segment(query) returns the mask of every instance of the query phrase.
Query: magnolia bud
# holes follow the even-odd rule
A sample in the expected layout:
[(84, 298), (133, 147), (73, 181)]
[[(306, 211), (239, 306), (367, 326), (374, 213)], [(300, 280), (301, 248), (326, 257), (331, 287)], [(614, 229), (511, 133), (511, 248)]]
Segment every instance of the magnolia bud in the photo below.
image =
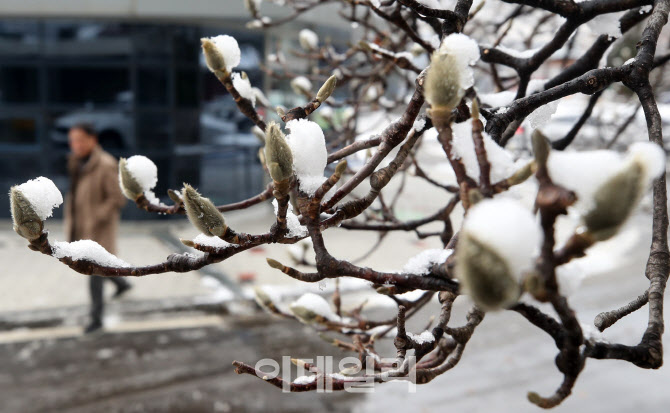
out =
[(332, 94), (335, 89), (337, 82), (337, 77), (333, 75), (326, 80), (317, 93), (316, 100), (322, 103)]
[(424, 85), (424, 95), (427, 101), (432, 107), (450, 111), (452, 109), (458, 106), (466, 91), (460, 85), (459, 63), (455, 54), (447, 54), (437, 51), (432, 54), (431, 64), (426, 74)]
[(318, 35), (310, 29), (304, 29), (299, 32), (299, 42), (302, 48), (307, 51), (312, 51), (316, 49), (318, 45)]
[(292, 79), (290, 83), (291, 87), (296, 94), (302, 95), (306, 95), (310, 94), (312, 89), (312, 85), (311, 81), (307, 78), (303, 76), (299, 76), (293, 79)]
[(184, 184), (184, 187), (182, 191), (185, 210), (189, 219), (194, 226), (200, 230), (203, 234), (211, 236), (222, 236), (226, 231), (227, 227), (223, 216), (209, 199), (201, 196), (197, 191), (188, 184)]
[(202, 38), (201, 43), (206, 63), (210, 71), (214, 72), (218, 71), (229, 72), (240, 63), (241, 57), (239, 46), (235, 38), (227, 35), (220, 35), (212, 38)]
[(594, 194), (592, 208), (583, 216), (583, 222), (590, 233), (598, 240), (605, 240), (615, 235), (619, 228), (625, 221), (633, 210), (640, 198), (644, 188), (644, 166), (638, 162), (632, 161), (624, 169), (607, 180)]
[(321, 296), (311, 293), (306, 293), (290, 305), (291, 312), (301, 321), (307, 324), (318, 323), (322, 323), (326, 321), (334, 320), (339, 318), (332, 310), (329, 303)]
[(260, 307), (269, 312), (275, 314), (282, 313), (277, 307), (274, 301), (270, 295), (266, 293), (263, 289), (258, 286), (254, 288), (255, 297), (254, 295), (255, 300)]
[(460, 233), (456, 250), (455, 263), (455, 274), (461, 283), (462, 291), (470, 296), (477, 306), (486, 311), (506, 308), (517, 302), (521, 292), (521, 279), (526, 271), (532, 267), (534, 260), (534, 254), (540, 242), (542, 234), (533, 214), (517, 201), (502, 198), (483, 200), (469, 210)]
[(120, 158), (119, 163), (119, 179), (121, 186), (122, 192), (129, 200), (136, 201), (144, 192), (142, 185), (138, 181), (132, 174), (129, 169), (125, 158)]
[(518, 299), (521, 291), (517, 281), (510, 271), (506, 262), (492, 249), (484, 245), (468, 234), (462, 234), (459, 239), (456, 258), (459, 278), (463, 289), (481, 309), (486, 311), (505, 308), (514, 304)]
[(212, 71), (226, 71), (226, 64), (224, 58), (222, 54), (213, 42), (210, 39), (205, 38), (201, 39), (201, 43), (207, 66)]
[(43, 229), (43, 222), (38, 215), (31, 204), (17, 186), (15, 186), (10, 189), (10, 197), (11, 211), (13, 222), (13, 228), (16, 233), (25, 238), (31, 241), (40, 237)]
[(278, 124), (274, 122), (271, 122), (267, 125), (266, 132), (265, 158), (268, 169), (273, 181), (278, 182), (289, 179), (293, 173), (293, 157), (292, 152), (284, 137)]

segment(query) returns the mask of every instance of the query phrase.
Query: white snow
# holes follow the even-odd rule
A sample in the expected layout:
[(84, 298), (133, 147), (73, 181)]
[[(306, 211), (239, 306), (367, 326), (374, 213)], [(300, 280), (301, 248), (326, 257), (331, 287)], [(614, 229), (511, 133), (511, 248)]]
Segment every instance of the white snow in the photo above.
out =
[(417, 117), (413, 125), (413, 127), (417, 133), (418, 132), (424, 131), (423, 130), (426, 124), (426, 118), (424, 117)]
[(38, 177), (17, 186), (17, 190), (20, 191), (33, 208), (35, 212), (42, 221), (52, 216), (53, 208), (58, 207), (63, 203), (62, 195), (53, 182), (49, 178), (43, 177)]
[(409, 259), (403, 268), (403, 273), (418, 274), (427, 274), (433, 266), (443, 264), (454, 251), (450, 249), (428, 249)]
[(309, 376), (300, 376), (296, 378), (293, 382), (293, 384), (300, 385), (309, 384), (315, 381), (317, 377), (317, 375), (313, 375)]
[(290, 309), (301, 307), (306, 309), (328, 320), (338, 320), (339, 318), (332, 309), (329, 303), (321, 296), (313, 293), (305, 293), (297, 300), (290, 305)]
[(610, 37), (618, 38), (622, 36), (619, 18), (620, 19), (624, 12), (618, 12), (616, 13), (611, 13), (601, 14), (595, 17), (586, 23), (586, 25), (594, 35), (606, 35)]
[(508, 264), (508, 268), (513, 276), (520, 277), (525, 269), (529, 269), (533, 264), (533, 259), (542, 239), (542, 232), (534, 215), (519, 202), (511, 199), (503, 198), (482, 200), (470, 209), (462, 227), (462, 232), (467, 234), (492, 250)]
[(231, 78), (234, 87), (239, 93), (242, 97), (248, 99), (252, 104), (255, 108), (256, 102), (256, 94), (254, 91), (248, 78), (244, 78), (238, 73), (233, 73)]
[(436, 341), (434, 336), (431, 332), (426, 330), (427, 331), (425, 331), (418, 335), (408, 332), (406, 334), (407, 336), (418, 344), (420, 345), (426, 343), (432, 342)]
[(509, 105), (513, 101), (516, 96), (516, 92), (510, 91), (503, 91), (498, 93), (478, 94), (479, 98), (482, 104), (488, 105), (492, 107), (501, 107)]
[(547, 79), (531, 79), (528, 83), (526, 94), (526, 95), (530, 95), (534, 93), (539, 92), (544, 90), (544, 86), (547, 81)]
[(513, 57), (524, 59), (527, 59), (531, 57), (540, 50), (540, 48), (528, 49), (521, 51), (500, 45), (495, 48)]
[(553, 101), (541, 106), (531, 113), (527, 118), (530, 123), (531, 129), (536, 129), (541, 127), (548, 123), (551, 119), (552, 115), (555, 113), (558, 106), (559, 101)]
[(579, 211), (584, 213), (590, 210), (593, 197), (597, 190), (612, 176), (627, 166), (627, 162), (638, 162), (644, 166), (646, 185), (649, 186), (653, 180), (665, 171), (665, 153), (658, 145), (648, 142), (639, 142), (630, 146), (627, 153), (623, 154), (610, 150), (603, 150), (572, 152), (551, 151), (547, 164), (552, 181), (574, 191), (577, 195), (578, 199), (574, 206)]
[(299, 42), (302, 48), (308, 51), (313, 50), (317, 48), (319, 39), (317, 34), (311, 30), (307, 29), (302, 29), (299, 33)]
[(666, 161), (665, 153), (659, 145), (649, 142), (636, 142), (629, 147), (628, 150), (629, 157), (640, 162), (640, 164), (644, 165), (648, 186), (652, 180), (659, 176), (665, 171)]
[(448, 36), (443, 40), (439, 50), (441, 53), (452, 54), (456, 55), (459, 66), (459, 80), (461, 88), (466, 89), (470, 88), (474, 83), (474, 75), (471, 66), (475, 64), (480, 57), (478, 43), (466, 35), (459, 33), (455, 33)]
[(291, 120), (285, 125), (290, 130), (290, 134), (286, 138), (287, 142), (292, 151), (294, 161), (293, 165), (300, 184), (300, 190), (308, 194), (313, 194), (324, 181), (324, 171), (327, 164), (327, 151), (323, 132), (319, 125), (306, 119)]
[(130, 267), (130, 265), (109, 252), (95, 241), (89, 240), (81, 240), (72, 242), (56, 242), (52, 245), (54, 258), (60, 258), (69, 257), (74, 261), (85, 260), (93, 262), (103, 266), (112, 267)]
[(304, 93), (309, 93), (312, 89), (312, 85), (311, 81), (307, 78), (303, 76), (298, 76), (291, 81), (290, 84), (294, 92), (301, 95)]
[[(477, 160), (472, 137), (472, 118), (465, 122), (453, 124), (453, 144), (452, 155), (457, 158), (460, 158), (466, 169), (467, 174), (474, 179), (479, 179), (479, 164)], [(488, 159), (491, 166), (491, 181), (496, 182), (505, 179), (514, 174), (516, 170), (515, 164), (512, 155), (506, 150), (494, 142), (486, 132), (482, 132), (482, 135)]]
[[(300, 224), (298, 217), (293, 213), (293, 207), (291, 203), (288, 203), (288, 209), (286, 215), (287, 226), (288, 232), (287, 237), (304, 237), (308, 235), (308, 231), (306, 227)], [(278, 212), (278, 203), (275, 198), (272, 203), (274, 207), (275, 216)]]
[(221, 249), (221, 248), (225, 248), (231, 245), (231, 244), (225, 241), (218, 237), (214, 236), (208, 236), (200, 232), (193, 240), (194, 243), (205, 246), (213, 247)]
[(155, 186), (158, 180), (157, 173), (157, 167), (149, 158), (140, 155), (136, 155), (126, 159), (126, 165), (129, 172), (142, 188), (144, 192), (152, 190)]
[(226, 66), (226, 70), (229, 72), (235, 67), (239, 65), (241, 60), (241, 52), (238, 43), (234, 37), (227, 35), (221, 35), (209, 38), (214, 44), (222, 55)]

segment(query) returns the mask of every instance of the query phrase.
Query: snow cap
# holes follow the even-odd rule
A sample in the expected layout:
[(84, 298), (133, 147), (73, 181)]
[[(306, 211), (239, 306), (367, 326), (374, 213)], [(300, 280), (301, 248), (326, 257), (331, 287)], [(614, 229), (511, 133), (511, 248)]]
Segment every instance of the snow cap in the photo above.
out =
[(456, 275), (461, 283), (464, 292), (469, 295), (478, 306), (485, 310), (494, 310), (506, 308), (515, 303), (520, 295), (520, 281), (524, 272), (532, 267), (534, 256), (542, 238), (541, 230), (532, 213), (517, 201), (505, 198), (484, 200), (472, 207), (468, 212), (461, 231), (456, 252)]
[(229, 72), (235, 67), (239, 65), (241, 60), (241, 52), (238, 43), (234, 37), (226, 35), (219, 35), (219, 36), (208, 38), (202, 38), (201, 42), (207, 66), (212, 72), (221, 71)]
[(52, 216), (53, 208), (60, 206), (63, 201), (62, 195), (55, 185), (50, 179), (43, 177), (39, 177), (16, 186), (13, 186), (10, 190), (10, 205), (13, 222), (13, 227), (16, 232), (23, 237), (30, 240), (34, 240), (41, 235), (43, 227), (43, 221)]

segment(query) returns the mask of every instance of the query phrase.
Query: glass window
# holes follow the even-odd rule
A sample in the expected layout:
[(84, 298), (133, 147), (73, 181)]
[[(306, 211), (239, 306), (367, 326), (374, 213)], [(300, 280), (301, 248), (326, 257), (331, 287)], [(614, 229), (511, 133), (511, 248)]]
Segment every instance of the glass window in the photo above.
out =
[(38, 68), (34, 66), (5, 66), (0, 69), (0, 101), (8, 103), (31, 103), (38, 102), (39, 98), (39, 83)]
[(168, 149), (171, 142), (170, 135), (171, 118), (167, 110), (159, 111), (138, 111), (136, 116), (137, 136), (137, 149)]
[(175, 94), (177, 107), (197, 107), (198, 103), (198, 98), (197, 71), (192, 69), (176, 69), (175, 87), (176, 89)]
[(132, 101), (132, 94), (130, 90), (129, 72), (128, 68), (84, 67), (65, 67), (52, 67), (48, 69), (48, 79), (49, 101), (53, 103), (82, 104), (111, 104), (117, 106), (128, 106)]
[(138, 95), (138, 104), (155, 105), (168, 105), (168, 87), (167, 70), (163, 67), (142, 67), (138, 69), (137, 91)]
[(52, 21), (45, 23), (45, 53), (51, 57), (55, 56), (74, 57), (79, 58), (85, 55), (89, 60), (93, 58), (128, 57), (132, 52), (132, 31), (129, 25), (105, 22), (72, 22)]
[(176, 144), (196, 144), (200, 142), (200, 112), (193, 110), (179, 110), (174, 118), (175, 124), (175, 138)]
[(18, 117), (4, 118), (0, 118), (0, 144), (37, 144), (37, 120), (28, 116), (22, 117), (16, 116)]
[(35, 55), (39, 52), (40, 38), (40, 27), (38, 21), (24, 21), (13, 19), (0, 21), (0, 55)]

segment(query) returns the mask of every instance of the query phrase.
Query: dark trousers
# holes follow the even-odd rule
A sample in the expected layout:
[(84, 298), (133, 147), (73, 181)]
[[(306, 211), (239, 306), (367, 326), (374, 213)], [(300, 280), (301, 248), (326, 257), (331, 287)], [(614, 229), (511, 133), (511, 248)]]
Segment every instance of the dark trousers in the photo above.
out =
[(94, 323), (101, 323), (104, 309), (103, 289), (103, 285), (105, 278), (116, 285), (117, 289), (130, 285), (123, 277), (112, 277), (90, 276), (89, 281), (89, 285), (91, 300), (91, 321)]

